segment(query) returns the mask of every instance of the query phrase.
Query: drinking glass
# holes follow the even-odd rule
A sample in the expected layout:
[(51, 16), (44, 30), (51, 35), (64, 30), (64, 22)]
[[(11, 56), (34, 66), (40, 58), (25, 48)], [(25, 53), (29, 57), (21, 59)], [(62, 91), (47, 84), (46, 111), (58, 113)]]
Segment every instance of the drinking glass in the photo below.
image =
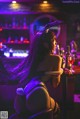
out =
[(68, 57), (68, 61), (70, 68), (71, 73), (73, 73), (74, 72), (73, 67), (73, 65), (75, 61), (75, 55), (74, 54), (70, 54), (69, 59)]

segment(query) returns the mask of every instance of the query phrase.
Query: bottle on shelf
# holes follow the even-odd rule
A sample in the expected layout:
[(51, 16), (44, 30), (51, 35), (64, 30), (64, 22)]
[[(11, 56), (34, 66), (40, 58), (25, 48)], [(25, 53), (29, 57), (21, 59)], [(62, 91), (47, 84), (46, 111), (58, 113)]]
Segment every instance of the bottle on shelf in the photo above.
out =
[(24, 39), (24, 37), (22, 35), (20, 38), (20, 42), (23, 43)]
[(13, 55), (13, 49), (11, 47), (9, 51), (10, 57), (14, 56)]
[(14, 43), (14, 37), (13, 39), (10, 35), (7, 40), (7, 43), (11, 43), (10, 44)]
[(62, 58), (62, 68), (64, 69), (66, 64), (65, 53), (65, 51), (63, 47), (61, 47), (60, 50), (60, 55)]
[(10, 43), (11, 41), (11, 36), (9, 36), (7, 40), (7, 43)]
[(68, 68), (70, 68), (69, 59), (71, 54), (70, 53), (70, 46), (68, 45), (66, 49), (66, 68), (70, 69)]
[(60, 55), (60, 47), (57, 43), (56, 48), (56, 54), (59, 55)]
[(27, 27), (26, 18), (24, 18), (23, 21), (23, 29), (26, 29)]
[(6, 28), (8, 28), (8, 23), (6, 21), (4, 28), (8, 29)]
[(63, 57), (64, 57), (65, 53), (65, 51), (63, 47), (61, 47), (60, 50), (60, 56)]
[(18, 37), (16, 35), (15, 37), (14, 40), (15, 38), (15, 43), (18, 43)]
[(77, 55), (77, 45), (75, 41), (74, 40), (70, 42), (71, 49), (71, 53), (75, 56), (76, 59)]
[(16, 28), (16, 22), (15, 17), (13, 17), (12, 24), (12, 28)]
[(3, 44), (4, 43), (0, 42), (0, 49), (2, 49)]

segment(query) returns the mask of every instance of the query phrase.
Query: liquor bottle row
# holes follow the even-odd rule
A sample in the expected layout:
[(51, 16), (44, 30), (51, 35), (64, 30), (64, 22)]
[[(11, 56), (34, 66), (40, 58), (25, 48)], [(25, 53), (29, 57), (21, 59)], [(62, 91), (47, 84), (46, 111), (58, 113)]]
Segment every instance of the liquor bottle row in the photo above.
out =
[(18, 37), (13, 38), (10, 36), (6, 39), (2, 39), (4, 38), (0, 39), (1, 44), (2, 42), (3, 44), (7, 43), (5, 44), (9, 43), (13, 44), (11, 43), (16, 44), (14, 43), (19, 44), (24, 43), (25, 44), (29, 44), (30, 42), (26, 37), (25, 39), (22, 35), (19, 39)]
[(60, 47), (57, 43), (55, 50), (55, 52), (54, 53), (61, 56), (63, 61), (62, 64), (62, 68), (66, 68), (71, 69), (73, 64), (77, 63), (76, 62), (77, 52), (77, 47), (75, 42), (73, 41), (69, 44), (71, 45), (66, 46), (66, 48), (65, 50), (62, 46), (60, 49)]
[(0, 22), (0, 30), (1, 28), (6, 29), (12, 29), (10, 28), (15, 29), (28, 29), (27, 21), (26, 18), (24, 18), (20, 20), (16, 20), (15, 17), (14, 17), (11, 22), (4, 21), (6, 22), (2, 23), (4, 22)]

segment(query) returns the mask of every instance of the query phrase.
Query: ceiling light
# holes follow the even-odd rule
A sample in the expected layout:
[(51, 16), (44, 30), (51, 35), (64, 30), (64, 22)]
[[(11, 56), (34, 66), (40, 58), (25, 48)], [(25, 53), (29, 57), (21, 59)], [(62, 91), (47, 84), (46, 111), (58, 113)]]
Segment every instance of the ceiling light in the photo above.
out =
[(47, 1), (43, 1), (44, 4), (47, 4), (49, 2)]
[(18, 3), (14, 0), (11, 2), (14, 4)]

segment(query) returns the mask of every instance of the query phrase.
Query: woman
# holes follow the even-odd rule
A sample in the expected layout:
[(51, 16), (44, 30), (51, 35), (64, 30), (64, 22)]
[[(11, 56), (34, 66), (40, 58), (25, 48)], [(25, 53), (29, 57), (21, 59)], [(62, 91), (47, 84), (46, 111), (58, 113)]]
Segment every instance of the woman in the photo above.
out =
[(24, 115), (22, 114), (27, 114), (31, 115), (39, 112), (43, 110), (45, 110), (51, 108), (54, 110), (54, 113), (58, 111), (59, 110), (59, 106), (58, 105), (53, 98), (51, 98), (49, 94), (46, 86), (46, 82), (50, 80), (51, 84), (55, 87), (57, 87), (60, 82), (60, 75), (62, 74), (63, 70), (61, 70), (61, 67), (62, 61), (61, 57), (57, 55), (53, 55), (54, 50), (56, 45), (56, 39), (55, 35), (52, 30), (47, 29), (47, 30), (42, 33), (37, 33), (30, 48), (29, 55), (22, 65), (19, 69), (18, 71), (18, 75), (22, 77), (22, 81), (21, 79), (20, 82), (21, 86), (16, 90), (16, 98), (14, 104), (15, 109), (17, 113), (17, 114)]

